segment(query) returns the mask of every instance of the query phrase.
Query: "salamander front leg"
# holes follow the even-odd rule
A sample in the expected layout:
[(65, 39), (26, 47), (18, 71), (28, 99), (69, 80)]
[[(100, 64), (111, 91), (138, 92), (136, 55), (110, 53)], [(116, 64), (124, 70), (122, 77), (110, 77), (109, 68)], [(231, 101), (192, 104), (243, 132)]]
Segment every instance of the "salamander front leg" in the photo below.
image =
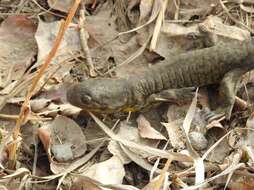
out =
[(225, 74), (220, 84), (219, 93), (223, 100), (223, 102), (222, 107), (217, 109), (216, 112), (219, 113), (225, 113), (225, 116), (228, 121), (230, 119), (233, 108), (235, 101), (235, 99), (236, 93), (239, 87), (240, 82), (240, 78), (246, 71), (243, 69), (235, 69)]
[(158, 93), (150, 95), (148, 99), (147, 98), (147, 103), (151, 104), (152, 103), (165, 102), (169, 102), (179, 104), (181, 105), (186, 103), (191, 102), (195, 94), (195, 88), (193, 87), (187, 87), (189, 88), (171, 89), (164, 90)]

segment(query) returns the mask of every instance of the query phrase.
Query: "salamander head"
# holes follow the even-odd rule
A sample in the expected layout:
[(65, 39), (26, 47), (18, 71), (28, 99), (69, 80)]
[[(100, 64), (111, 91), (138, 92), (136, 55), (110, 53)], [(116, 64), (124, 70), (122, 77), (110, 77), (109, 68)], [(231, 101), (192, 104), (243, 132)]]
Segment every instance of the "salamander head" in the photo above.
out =
[[(88, 80), (70, 87), (67, 92), (67, 98), (69, 102), (75, 106), (88, 110), (98, 112), (106, 112), (127, 111), (130, 106), (132, 98), (132, 91), (131, 87), (128, 82), (124, 79), (88, 79)], [(133, 110), (128, 110), (131, 111)]]

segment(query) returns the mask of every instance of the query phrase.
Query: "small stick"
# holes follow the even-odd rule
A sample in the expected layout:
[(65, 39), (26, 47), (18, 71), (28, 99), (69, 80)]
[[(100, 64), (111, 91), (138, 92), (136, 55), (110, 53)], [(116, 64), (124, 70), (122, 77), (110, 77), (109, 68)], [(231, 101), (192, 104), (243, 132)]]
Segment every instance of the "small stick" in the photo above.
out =
[(89, 70), (89, 74), (92, 78), (93, 77), (97, 76), (93, 63), (92, 58), (89, 47), (88, 48), (87, 39), (89, 38), (88, 33), (85, 29), (84, 23), (85, 21), (85, 10), (84, 1), (82, 4), (82, 7), (80, 11), (79, 24), (80, 30), (80, 34), (81, 46), (85, 55), (88, 64)]

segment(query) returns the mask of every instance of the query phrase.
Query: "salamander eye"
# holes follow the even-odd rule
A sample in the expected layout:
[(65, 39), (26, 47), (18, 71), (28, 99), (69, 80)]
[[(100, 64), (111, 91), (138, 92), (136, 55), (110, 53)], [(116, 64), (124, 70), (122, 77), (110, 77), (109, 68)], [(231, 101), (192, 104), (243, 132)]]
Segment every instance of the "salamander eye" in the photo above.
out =
[(88, 95), (84, 95), (81, 97), (81, 101), (85, 104), (89, 104), (91, 102), (92, 98)]

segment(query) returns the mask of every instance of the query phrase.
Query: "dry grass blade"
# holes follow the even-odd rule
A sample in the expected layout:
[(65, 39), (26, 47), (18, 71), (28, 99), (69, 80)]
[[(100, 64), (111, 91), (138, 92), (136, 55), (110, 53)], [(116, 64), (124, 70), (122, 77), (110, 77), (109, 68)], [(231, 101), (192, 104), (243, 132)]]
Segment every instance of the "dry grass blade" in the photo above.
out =
[(168, 3), (168, 0), (164, 0), (161, 7), (159, 14), (157, 18), (156, 23), (155, 25), (153, 34), (150, 46), (150, 51), (154, 51), (156, 48), (157, 41), (160, 33), (162, 22), (163, 24), (164, 16)]
[(24, 168), (20, 168), (18, 169), (13, 173), (6, 176), (3, 176), (2, 179), (6, 179), (15, 178), (28, 174), (30, 174), (30, 171), (28, 169)]
[(193, 158), (195, 163), (195, 169), (196, 175), (195, 180), (195, 184), (199, 183), (204, 181), (205, 175), (204, 177), (205, 171), (203, 160), (193, 148), (192, 146), (188, 135), (190, 130), (191, 124), (195, 114), (196, 110), (197, 103), (198, 89), (197, 89), (194, 97), (187, 113), (183, 123), (183, 131), (185, 135), (186, 138), (187, 148), (190, 154)]
[(205, 180), (204, 182), (196, 184), (192, 186), (190, 186), (186, 188), (182, 189), (183, 190), (195, 190), (212, 181), (220, 177), (228, 174), (238, 169), (239, 168), (243, 167), (246, 164), (242, 163), (239, 163), (239, 164), (232, 166), (230, 166), (219, 174)]
[[(142, 158), (141, 158), (135, 154), (135, 153), (131, 151), (122, 144), (120, 144), (121, 149), (122, 149), (127, 156), (134, 162), (141, 167), (147, 170), (147, 171), (151, 171), (153, 168), (153, 166), (151, 165), (146, 161)], [(156, 173), (160, 173), (160, 169), (156, 169), (155, 171)]]
[[(152, 181), (154, 174), (154, 173), (157, 169), (160, 162), (160, 158), (157, 158), (156, 162), (155, 162), (153, 167), (150, 173), (149, 180), (150, 178), (150, 183)], [(166, 144), (164, 145), (163, 149), (164, 151), (167, 147), (170, 141), (168, 140)]]
[[(25, 100), (23, 104), (22, 105), (21, 110), (19, 116), (19, 118), (17, 119), (15, 127), (13, 131), (13, 140), (15, 141), (18, 137), (20, 132), (20, 128), (22, 124), (24, 124), (28, 115), (29, 111), (29, 103), (30, 99), (32, 96), (37, 84), (47, 68), (51, 62), (51, 61), (55, 55), (60, 45), (63, 38), (64, 34), (76, 11), (78, 7), (81, 0), (75, 0), (74, 4), (73, 5), (70, 10), (65, 22), (62, 22), (62, 23), (57, 36), (56, 37), (54, 45), (41, 68), (39, 70), (36, 76), (33, 78), (31, 86), (25, 98)], [(16, 160), (17, 143), (13, 143), (11, 146), (9, 154), (9, 166), (10, 168), (14, 168)]]
[[(233, 156), (233, 157), (232, 161), (231, 166), (235, 166), (235, 165), (239, 164), (240, 161), (242, 156), (239, 151)], [(227, 187), (233, 174), (233, 172), (236, 170), (232, 170), (234, 171), (230, 172), (227, 178), (227, 181), (225, 185), (224, 190), (226, 190)]]
[(156, 156), (164, 158), (168, 158), (171, 157), (173, 161), (174, 160), (186, 162), (191, 162), (193, 161), (192, 158), (186, 155), (178, 153), (170, 152), (165, 151), (147, 146), (138, 144), (134, 142), (123, 139), (119, 136), (114, 133), (98, 118), (93, 114), (90, 111), (89, 113), (94, 120), (98, 125), (109, 137), (118, 142), (130, 148), (135, 148), (150, 154), (154, 156)]
[(206, 159), (206, 158), (209, 154), (210, 153), (214, 150), (214, 148), (220, 144), (223, 140), (233, 132), (233, 130), (230, 131), (223, 136), (215, 143), (203, 154), (202, 158), (203, 160)]
[[(51, 118), (45, 118), (41, 117), (38, 115), (31, 115), (29, 114), (27, 119), (29, 120), (36, 121), (48, 121), (53, 119)], [(18, 119), (19, 115), (14, 115), (4, 114), (0, 114), (0, 118), (4, 120), (14, 120)]]
[(156, 181), (155, 188), (153, 189), (157, 190), (160, 190), (164, 180), (166, 179), (166, 174), (169, 167), (172, 161), (171, 157), (170, 159), (169, 157), (163, 169), (162, 170), (158, 180)]

